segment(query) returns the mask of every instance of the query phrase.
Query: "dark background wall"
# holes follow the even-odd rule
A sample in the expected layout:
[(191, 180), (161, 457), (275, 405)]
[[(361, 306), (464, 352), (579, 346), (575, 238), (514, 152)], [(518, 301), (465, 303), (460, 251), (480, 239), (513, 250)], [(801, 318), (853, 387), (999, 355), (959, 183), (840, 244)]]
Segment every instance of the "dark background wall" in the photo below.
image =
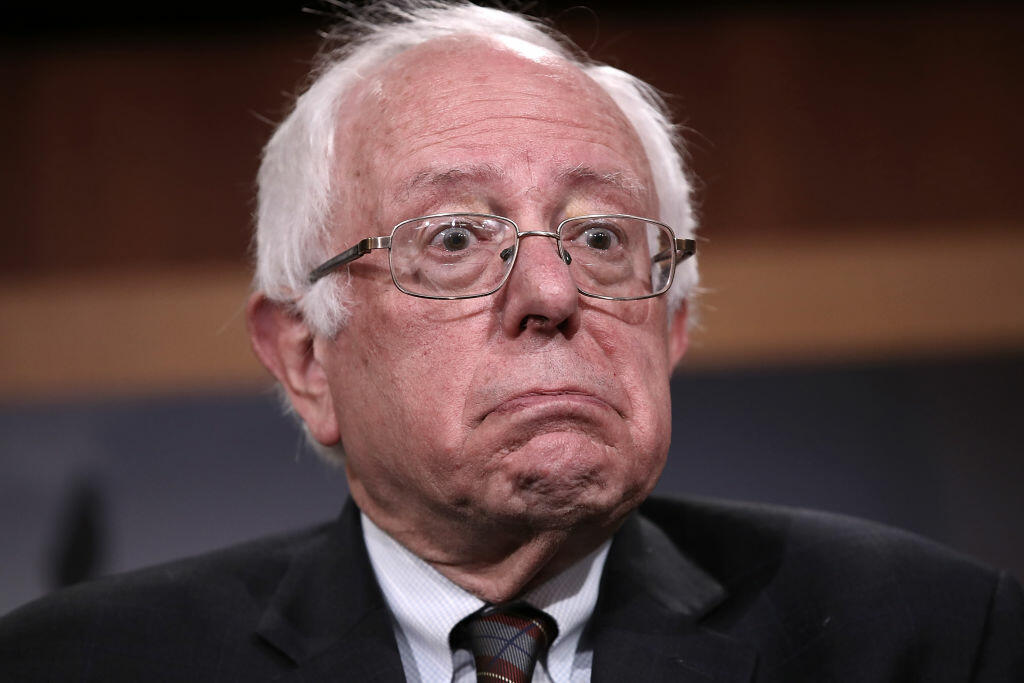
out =
[[(813, 506), (906, 527), (1024, 575), (1024, 544), (1017, 529), (1024, 513), (1019, 417), (1024, 411), (1024, 202), (1020, 194), (1024, 11), (1010, 4), (690, 3), (677, 10), (641, 3), (592, 3), (596, 13), (553, 2), (538, 6), (598, 58), (642, 75), (671, 96), (699, 181), (705, 294), (691, 352), (673, 383), (674, 439), (662, 491)], [(293, 2), (256, 2), (240, 7), (192, 3), (58, 3), (23, 8), (0, 28), (0, 69), (8, 96), (0, 113), (0, 535), (0, 612), (59, 583), (181, 556), (334, 515), (344, 497), (344, 477), (318, 463), (272, 399), (269, 383), (247, 349), (239, 312), (245, 298), (252, 187), (260, 147), (301, 83), (325, 19)]]
[[(624, 10), (620, 3), (596, 2), (592, 11), (553, 1), (537, 6), (597, 58), (632, 71), (667, 94), (686, 131), (692, 164), (702, 184), (701, 209), (708, 235), (716, 241), (755, 241), (767, 234), (777, 238), (819, 237), (823, 229), (873, 236), (894, 228), (915, 235), (962, 225), (996, 230), (1021, 221), (1019, 112), (1024, 108), (1022, 30), (1024, 11), (1011, 5), (936, 3), (686, 3), (686, 10), (670, 10), (660, 3), (641, 1)], [(0, 264), (7, 273), (57, 269), (244, 262), (258, 150), (300, 86), (318, 43), (316, 30), (330, 24), (324, 17), (301, 11), (302, 2), (258, 2), (235, 6), (185, 0), (175, 3), (27, 5), (20, 33), (14, 18), (0, 52), (8, 99), (0, 114), (5, 180), (0, 190), (9, 241), (0, 256)]]

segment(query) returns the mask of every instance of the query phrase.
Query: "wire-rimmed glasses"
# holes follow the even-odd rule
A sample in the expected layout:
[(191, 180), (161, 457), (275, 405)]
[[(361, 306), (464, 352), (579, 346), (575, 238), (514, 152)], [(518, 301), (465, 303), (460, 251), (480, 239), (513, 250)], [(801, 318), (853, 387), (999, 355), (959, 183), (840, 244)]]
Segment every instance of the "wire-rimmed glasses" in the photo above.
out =
[(556, 240), (559, 256), (569, 269), (579, 292), (586, 296), (610, 300), (636, 300), (658, 296), (666, 292), (671, 285), (677, 263), (695, 254), (696, 244), (693, 239), (676, 238), (670, 227), (655, 220), (623, 214), (580, 215), (562, 221), (555, 231), (520, 231), (513, 220), (496, 215), (479, 213), (443, 213), (408, 219), (397, 224), (388, 236), (368, 237), (330, 259), (310, 272), (308, 280), (312, 283), (375, 249), (388, 249), (391, 275), (396, 288), (407, 294), (428, 299), (463, 299), (491, 295), (505, 284), (515, 264), (521, 239), (530, 236), (548, 237)]

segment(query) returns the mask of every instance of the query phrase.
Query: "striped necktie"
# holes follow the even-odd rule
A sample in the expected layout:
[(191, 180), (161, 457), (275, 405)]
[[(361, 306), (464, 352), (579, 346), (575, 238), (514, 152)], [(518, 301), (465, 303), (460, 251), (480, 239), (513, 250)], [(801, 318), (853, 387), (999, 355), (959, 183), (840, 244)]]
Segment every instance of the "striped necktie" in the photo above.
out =
[(544, 654), (557, 635), (557, 626), (550, 616), (524, 602), (518, 602), (502, 605), (489, 605), (465, 618), (454, 627), (450, 636), (450, 643), (453, 649), (464, 648), (472, 652), (475, 660), (478, 683), (530, 683), (537, 662)]

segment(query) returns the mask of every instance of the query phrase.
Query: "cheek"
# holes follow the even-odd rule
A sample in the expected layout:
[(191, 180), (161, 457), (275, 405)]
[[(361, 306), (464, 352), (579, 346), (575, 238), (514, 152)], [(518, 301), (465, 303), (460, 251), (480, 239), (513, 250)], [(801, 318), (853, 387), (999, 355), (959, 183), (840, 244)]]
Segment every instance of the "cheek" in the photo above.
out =
[(630, 416), (639, 427), (654, 421), (650, 428), (665, 429), (669, 424), (671, 411), (669, 389), (670, 368), (668, 346), (668, 329), (663, 306), (642, 302), (620, 303), (618, 308), (595, 310), (590, 328), (594, 340), (611, 362), (610, 366), (630, 399)]
[(621, 336), (611, 335), (618, 343), (609, 340), (608, 353), (613, 360), (617, 378), (629, 398), (630, 404), (628, 419), (631, 445), (638, 458), (637, 467), (647, 469), (656, 476), (660, 473), (669, 448), (671, 436), (671, 400), (669, 386), (670, 371), (664, 339), (648, 328), (642, 327), (637, 329), (631, 343), (622, 343)]
[[(429, 445), (429, 450), (449, 450), (457, 446), (461, 437), (463, 408), (475, 365), (471, 350), (480, 346), (472, 341), (474, 335), (467, 325), (461, 326), (459, 335), (446, 332), (446, 326), (427, 316), (410, 314), (404, 310), (406, 295), (396, 292), (395, 296), (404, 297), (390, 306), (379, 306), (372, 321), (357, 314), (339, 337), (338, 377), (336, 382), (344, 396), (337, 409), (342, 413), (343, 439), (356, 445), (356, 439), (368, 448), (406, 451), (402, 454), (414, 458), (417, 444)], [(380, 296), (386, 301), (393, 295), (381, 291)], [(416, 435), (414, 443), (410, 445), (408, 435)]]

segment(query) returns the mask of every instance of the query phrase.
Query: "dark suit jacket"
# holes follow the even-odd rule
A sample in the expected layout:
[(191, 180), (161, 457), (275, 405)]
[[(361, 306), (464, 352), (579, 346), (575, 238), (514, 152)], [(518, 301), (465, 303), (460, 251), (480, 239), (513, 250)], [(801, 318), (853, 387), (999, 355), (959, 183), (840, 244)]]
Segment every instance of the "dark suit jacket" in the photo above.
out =
[[(616, 536), (604, 571), (598, 603), (587, 634), (594, 646), (593, 681), (999, 681), (1024, 681), (1024, 600), (1015, 581), (920, 538), (863, 522), (819, 513), (708, 501), (651, 500), (629, 519)], [(404, 681), (388, 611), (369, 565), (356, 508), (349, 502), (337, 521), (296, 534), (267, 539), (196, 558), (103, 580), (57, 593), (13, 612), (0, 622), (0, 681), (190, 682), (329, 681)]]

